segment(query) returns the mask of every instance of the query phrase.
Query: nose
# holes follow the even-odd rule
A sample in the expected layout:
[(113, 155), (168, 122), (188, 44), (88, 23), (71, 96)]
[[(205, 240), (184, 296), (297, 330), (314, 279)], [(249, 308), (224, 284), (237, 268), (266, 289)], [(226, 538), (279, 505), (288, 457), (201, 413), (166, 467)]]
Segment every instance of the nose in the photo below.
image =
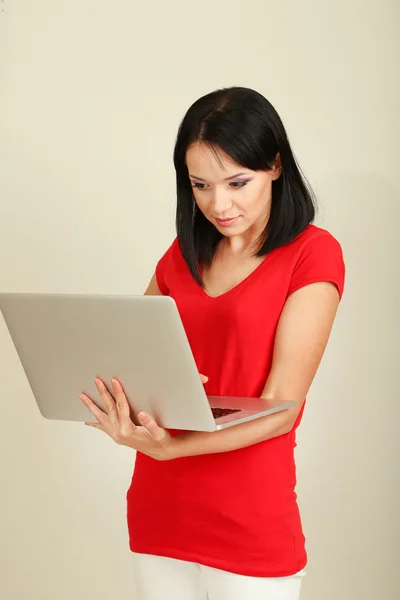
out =
[(222, 217), (229, 212), (233, 205), (231, 195), (228, 190), (220, 189), (215, 189), (213, 194), (212, 203), (212, 208), (213, 212), (216, 217)]

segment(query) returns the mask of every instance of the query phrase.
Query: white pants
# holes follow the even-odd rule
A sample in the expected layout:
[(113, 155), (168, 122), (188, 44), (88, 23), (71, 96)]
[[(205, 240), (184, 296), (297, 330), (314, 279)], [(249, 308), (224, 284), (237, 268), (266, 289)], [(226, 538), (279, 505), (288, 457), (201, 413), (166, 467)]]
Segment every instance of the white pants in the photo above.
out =
[(138, 600), (300, 600), (301, 578), (305, 572), (290, 577), (270, 578), (251, 577), (239, 575), (189, 562), (156, 556), (134, 553), (133, 557), (138, 596)]

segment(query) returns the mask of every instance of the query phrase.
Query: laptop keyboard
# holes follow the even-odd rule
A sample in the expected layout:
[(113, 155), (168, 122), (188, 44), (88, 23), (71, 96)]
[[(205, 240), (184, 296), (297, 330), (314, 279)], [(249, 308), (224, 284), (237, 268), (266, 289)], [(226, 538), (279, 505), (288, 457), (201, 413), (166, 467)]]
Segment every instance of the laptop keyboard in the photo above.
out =
[(240, 411), (240, 409), (222, 408), (217, 408), (215, 407), (211, 409), (213, 415), (215, 419), (231, 414), (235, 413)]

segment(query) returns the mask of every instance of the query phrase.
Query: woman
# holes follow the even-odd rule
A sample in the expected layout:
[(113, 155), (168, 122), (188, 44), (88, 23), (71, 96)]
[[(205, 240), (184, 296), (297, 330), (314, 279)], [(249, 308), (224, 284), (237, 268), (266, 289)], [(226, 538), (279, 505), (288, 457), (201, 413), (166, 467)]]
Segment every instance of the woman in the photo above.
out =
[(179, 128), (174, 155), (177, 183), (177, 237), (159, 262), (145, 294), (171, 296), (176, 300), (207, 394), (261, 397), (296, 401), (292, 409), (212, 433), (165, 431), (149, 415), (140, 414), (141, 427), (133, 425), (121, 382), (112, 381), (112, 395), (100, 379), (95, 382), (108, 410), (104, 413), (86, 396), (80, 397), (99, 422), (94, 425), (118, 442), (137, 450), (135, 470), (127, 497), (129, 530), (140, 599), (211, 600), (298, 600), (307, 557), (295, 492), (296, 478), (294, 455), (296, 429), (301, 421), (306, 397), (327, 343), (343, 291), (345, 269), (340, 245), (330, 233), (313, 225), (314, 211), (313, 199), (296, 163), (283, 125), (273, 106), (254, 90), (236, 87), (214, 91), (191, 105)]

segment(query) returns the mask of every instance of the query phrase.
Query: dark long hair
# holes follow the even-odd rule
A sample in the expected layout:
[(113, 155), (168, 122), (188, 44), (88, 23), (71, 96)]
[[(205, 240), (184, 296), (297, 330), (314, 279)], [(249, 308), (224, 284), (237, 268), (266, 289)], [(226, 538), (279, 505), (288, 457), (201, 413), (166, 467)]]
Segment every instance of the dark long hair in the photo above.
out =
[(204, 216), (199, 210), (195, 211), (193, 192), (186, 164), (186, 153), (190, 145), (196, 142), (205, 143), (217, 151), (222, 150), (236, 163), (250, 170), (268, 170), (273, 166), (278, 152), (281, 159), (282, 171), (280, 177), (272, 183), (272, 200), (270, 218), (259, 243), (256, 256), (264, 256), (273, 250), (289, 243), (314, 220), (315, 211), (313, 194), (296, 161), (283, 124), (277, 112), (267, 99), (254, 90), (241, 87), (231, 87), (217, 90), (202, 97), (192, 104), (180, 124), (174, 150), (177, 192), (176, 229), (179, 243), (183, 256), (194, 279), (203, 287), (199, 266), (211, 264), (217, 246), (223, 236)]

